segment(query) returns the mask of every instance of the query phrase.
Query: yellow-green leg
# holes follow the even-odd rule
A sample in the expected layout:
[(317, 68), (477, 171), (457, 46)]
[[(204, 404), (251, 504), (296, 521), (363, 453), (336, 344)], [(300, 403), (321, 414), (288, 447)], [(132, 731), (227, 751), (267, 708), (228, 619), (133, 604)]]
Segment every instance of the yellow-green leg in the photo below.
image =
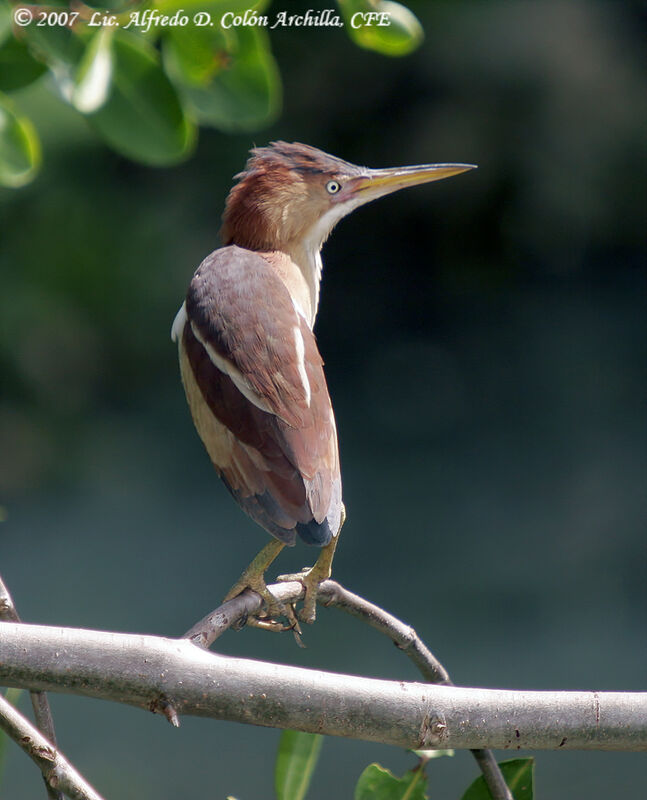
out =
[(262, 597), (266, 607), (267, 619), (248, 619), (248, 624), (271, 630), (285, 630), (287, 627), (275, 621), (273, 617), (284, 615), (291, 616), (282, 603), (275, 598), (268, 589), (264, 577), (265, 572), (285, 546), (285, 544), (273, 538), (256, 556), (244, 571), (238, 580), (225, 596), (224, 601), (230, 600), (248, 588), (256, 592)]
[(332, 563), (342, 527), (346, 518), (345, 509), (343, 506), (340, 525), (338, 533), (322, 550), (314, 566), (295, 574), (279, 576), (277, 580), (282, 581), (297, 580), (303, 585), (305, 592), (303, 606), (299, 614), (300, 619), (309, 624), (315, 622), (316, 614), (317, 593), (320, 584), (331, 576)]

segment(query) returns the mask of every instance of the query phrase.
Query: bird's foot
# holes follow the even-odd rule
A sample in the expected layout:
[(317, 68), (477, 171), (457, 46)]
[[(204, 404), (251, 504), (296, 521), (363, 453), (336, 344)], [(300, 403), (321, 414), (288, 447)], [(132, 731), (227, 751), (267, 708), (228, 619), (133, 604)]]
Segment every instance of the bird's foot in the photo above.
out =
[[(287, 631), (292, 631), (297, 645), (302, 648), (305, 646), (302, 640), (302, 630), (293, 603), (286, 606), (282, 606), (283, 610), (281, 614), (276, 613), (267, 616), (261, 615), (253, 616), (249, 617), (243, 621), (243, 626), (245, 625), (272, 632), (283, 633)], [(288, 622), (283, 622), (277, 619), (276, 616), (284, 616)]]
[[(231, 599), (248, 589), (260, 595), (263, 602), (262, 609), (256, 614), (247, 618), (244, 624), (272, 632), (279, 632), (293, 630), (297, 636), (301, 631), (294, 607), (283, 603), (274, 596), (268, 588), (262, 574), (246, 571), (225, 596), (223, 602)], [(288, 622), (279, 621), (278, 617), (284, 617)]]
[[(249, 617), (244, 622), (245, 625), (267, 631), (280, 633), (291, 630), (293, 631), (298, 643), (301, 644), (300, 638), (301, 632), (300, 625), (293, 606), (286, 606), (283, 614), (261, 615)], [(277, 616), (284, 616), (288, 622), (283, 622), (275, 618)]]
[(304, 595), (303, 606), (298, 613), (298, 618), (302, 621), (308, 624), (312, 624), (316, 618), (316, 609), (317, 595), (319, 586), (322, 582), (330, 577), (330, 572), (326, 572), (318, 568), (319, 562), (312, 567), (304, 568), (299, 572), (277, 576), (277, 582), (286, 582), (295, 581), (300, 583), (304, 588)]
[(316, 616), (316, 606), (318, 590), (321, 583), (330, 578), (333, 559), (339, 536), (335, 536), (330, 543), (323, 548), (314, 566), (309, 568), (304, 568), (300, 573), (279, 576), (276, 580), (281, 582), (290, 581), (297, 581), (301, 583), (305, 590), (303, 606), (298, 615), (300, 620), (309, 624), (314, 623)]
[[(286, 606), (271, 593), (266, 584), (264, 577), (264, 573), (284, 546), (282, 542), (272, 539), (257, 555), (244, 571), (239, 579), (232, 587), (224, 598), (224, 602), (237, 596), (247, 589), (256, 592), (262, 598), (263, 604), (262, 609), (242, 622), (241, 627), (245, 624), (271, 631), (277, 631), (294, 630), (296, 637), (300, 632), (299, 624), (293, 606)], [(277, 619), (281, 617), (287, 618), (287, 625)]]

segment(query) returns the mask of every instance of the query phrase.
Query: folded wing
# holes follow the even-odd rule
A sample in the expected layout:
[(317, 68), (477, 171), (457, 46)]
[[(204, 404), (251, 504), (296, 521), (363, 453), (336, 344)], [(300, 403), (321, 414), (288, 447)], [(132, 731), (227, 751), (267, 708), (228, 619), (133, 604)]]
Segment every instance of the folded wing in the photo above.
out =
[(270, 533), (288, 544), (293, 544), (297, 534), (308, 543), (324, 546), (339, 531), (341, 512), (341, 486), (336, 428), (321, 359), (312, 331), (291, 300), (288, 290), (262, 255), (234, 246), (219, 249), (205, 259), (195, 274), (173, 330), (179, 340), (182, 377), (195, 425), (220, 476), (244, 510)]

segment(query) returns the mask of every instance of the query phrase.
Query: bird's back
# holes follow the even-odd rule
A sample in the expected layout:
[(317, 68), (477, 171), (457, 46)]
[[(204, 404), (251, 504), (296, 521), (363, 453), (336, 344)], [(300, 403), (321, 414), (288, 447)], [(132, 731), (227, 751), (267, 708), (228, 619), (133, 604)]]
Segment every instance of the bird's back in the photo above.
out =
[(320, 356), (313, 333), (269, 257), (234, 245), (217, 250), (204, 260), (192, 279), (185, 303), (174, 324), (174, 336), (178, 339), (183, 383), (196, 428), (220, 476), (240, 505), (254, 520), (281, 541), (293, 545), (297, 535), (307, 543), (324, 547), (339, 531), (342, 510), (341, 485), (336, 427)]

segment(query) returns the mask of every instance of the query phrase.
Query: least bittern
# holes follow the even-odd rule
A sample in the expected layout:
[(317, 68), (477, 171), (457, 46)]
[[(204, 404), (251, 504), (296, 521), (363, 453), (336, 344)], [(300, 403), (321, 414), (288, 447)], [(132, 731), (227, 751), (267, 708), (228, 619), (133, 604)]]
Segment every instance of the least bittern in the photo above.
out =
[(473, 168), (466, 164), (434, 164), (375, 170), (353, 165), (304, 144), (278, 142), (254, 150), (226, 201), (221, 237), (224, 246), (207, 256), (194, 275), (185, 301), (173, 324), (172, 337), (178, 342), (182, 379), (195, 426), (221, 479), (244, 511), (273, 536), (228, 593), (229, 599), (248, 587), (260, 592), (274, 614), (276, 608), (264, 582), (264, 572), (285, 545), (293, 546), (297, 538), (323, 549), (314, 567), (298, 576), (306, 589), (301, 618), (313, 622), (318, 585), (330, 576), (332, 559), (344, 517), (337, 434), (334, 415), (313, 330), (318, 304), (322, 265), (320, 249), (337, 222), (359, 206), (400, 189), (449, 177)]

